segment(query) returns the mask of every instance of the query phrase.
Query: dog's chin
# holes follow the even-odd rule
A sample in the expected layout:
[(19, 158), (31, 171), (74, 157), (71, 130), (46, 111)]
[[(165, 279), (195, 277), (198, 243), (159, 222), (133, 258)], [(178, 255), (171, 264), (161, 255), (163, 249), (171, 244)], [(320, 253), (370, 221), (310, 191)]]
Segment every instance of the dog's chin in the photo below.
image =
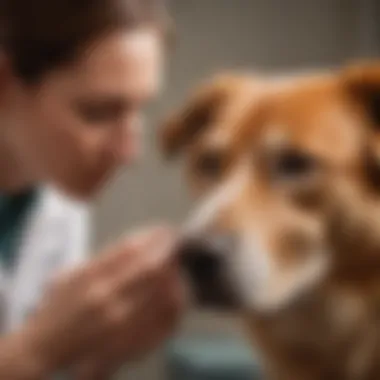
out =
[(193, 304), (196, 308), (205, 310), (218, 311), (228, 313), (233, 313), (241, 311), (241, 305), (234, 299), (230, 297), (226, 297), (225, 295), (221, 294), (201, 294), (195, 294)]

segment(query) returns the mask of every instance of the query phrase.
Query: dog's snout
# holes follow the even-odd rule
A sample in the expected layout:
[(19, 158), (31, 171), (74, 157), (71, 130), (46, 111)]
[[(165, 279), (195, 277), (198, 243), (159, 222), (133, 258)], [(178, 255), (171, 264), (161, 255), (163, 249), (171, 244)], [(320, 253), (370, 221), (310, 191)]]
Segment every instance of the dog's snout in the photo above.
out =
[(179, 252), (181, 265), (193, 280), (204, 282), (209, 281), (221, 270), (222, 260), (223, 260), (222, 253), (217, 246), (208, 240), (204, 239), (187, 239), (182, 245)]
[(232, 236), (224, 236), (216, 236), (205, 238), (189, 238), (184, 240), (181, 245), (178, 252), (181, 266), (190, 281), (196, 296), (198, 302), (205, 305), (214, 304), (225, 304), (228, 297), (226, 289), (230, 287), (226, 280), (226, 276), (228, 256), (233, 248), (234, 240)]

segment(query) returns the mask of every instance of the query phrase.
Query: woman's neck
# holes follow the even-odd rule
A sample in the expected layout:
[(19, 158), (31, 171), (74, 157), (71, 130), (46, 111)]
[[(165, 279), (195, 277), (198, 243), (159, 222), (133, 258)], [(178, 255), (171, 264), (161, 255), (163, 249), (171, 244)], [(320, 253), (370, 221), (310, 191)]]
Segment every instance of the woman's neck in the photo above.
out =
[(21, 192), (32, 186), (33, 182), (28, 176), (26, 170), (22, 166), (20, 160), (12, 152), (9, 145), (0, 134), (0, 192), (7, 193), (16, 193)]

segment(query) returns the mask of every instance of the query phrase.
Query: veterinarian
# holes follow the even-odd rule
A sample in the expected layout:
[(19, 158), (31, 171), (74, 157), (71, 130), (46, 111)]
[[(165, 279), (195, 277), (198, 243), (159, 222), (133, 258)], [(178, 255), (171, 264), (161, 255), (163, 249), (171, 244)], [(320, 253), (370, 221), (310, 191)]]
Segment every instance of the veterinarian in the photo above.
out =
[(170, 24), (161, 1), (121, 0), (2, 0), (0, 7), (0, 218), (1, 297), (0, 304), (2, 336), (0, 342), (0, 378), (10, 380), (39, 380), (53, 377), (57, 374), (68, 374), (79, 379), (106, 379), (124, 363), (141, 357), (159, 345), (171, 333), (182, 310), (182, 289), (172, 255), (175, 233), (167, 226), (153, 226), (126, 237), (88, 262), (88, 203), (111, 177), (120, 166), (130, 164), (138, 157), (142, 114), (145, 104), (159, 94), (170, 32)]

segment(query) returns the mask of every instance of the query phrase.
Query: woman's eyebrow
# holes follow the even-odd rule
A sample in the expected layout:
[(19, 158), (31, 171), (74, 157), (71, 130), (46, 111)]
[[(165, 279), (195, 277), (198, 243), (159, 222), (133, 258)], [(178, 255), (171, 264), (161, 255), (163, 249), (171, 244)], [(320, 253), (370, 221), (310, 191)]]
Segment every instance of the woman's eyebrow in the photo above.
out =
[(89, 95), (84, 95), (76, 97), (74, 101), (75, 103), (85, 105), (90, 105), (109, 106), (121, 108), (132, 108), (141, 104), (147, 103), (149, 100), (149, 98), (132, 96), (128, 96), (124, 94), (123, 95), (115, 94), (87, 94)]
[(75, 108), (86, 109), (93, 109), (100, 108), (98, 109), (109, 110), (106, 112), (111, 112), (117, 114), (123, 113), (130, 110), (137, 106), (133, 100), (125, 97), (115, 96), (87, 96), (85, 97), (78, 98), (73, 101), (73, 105)]

